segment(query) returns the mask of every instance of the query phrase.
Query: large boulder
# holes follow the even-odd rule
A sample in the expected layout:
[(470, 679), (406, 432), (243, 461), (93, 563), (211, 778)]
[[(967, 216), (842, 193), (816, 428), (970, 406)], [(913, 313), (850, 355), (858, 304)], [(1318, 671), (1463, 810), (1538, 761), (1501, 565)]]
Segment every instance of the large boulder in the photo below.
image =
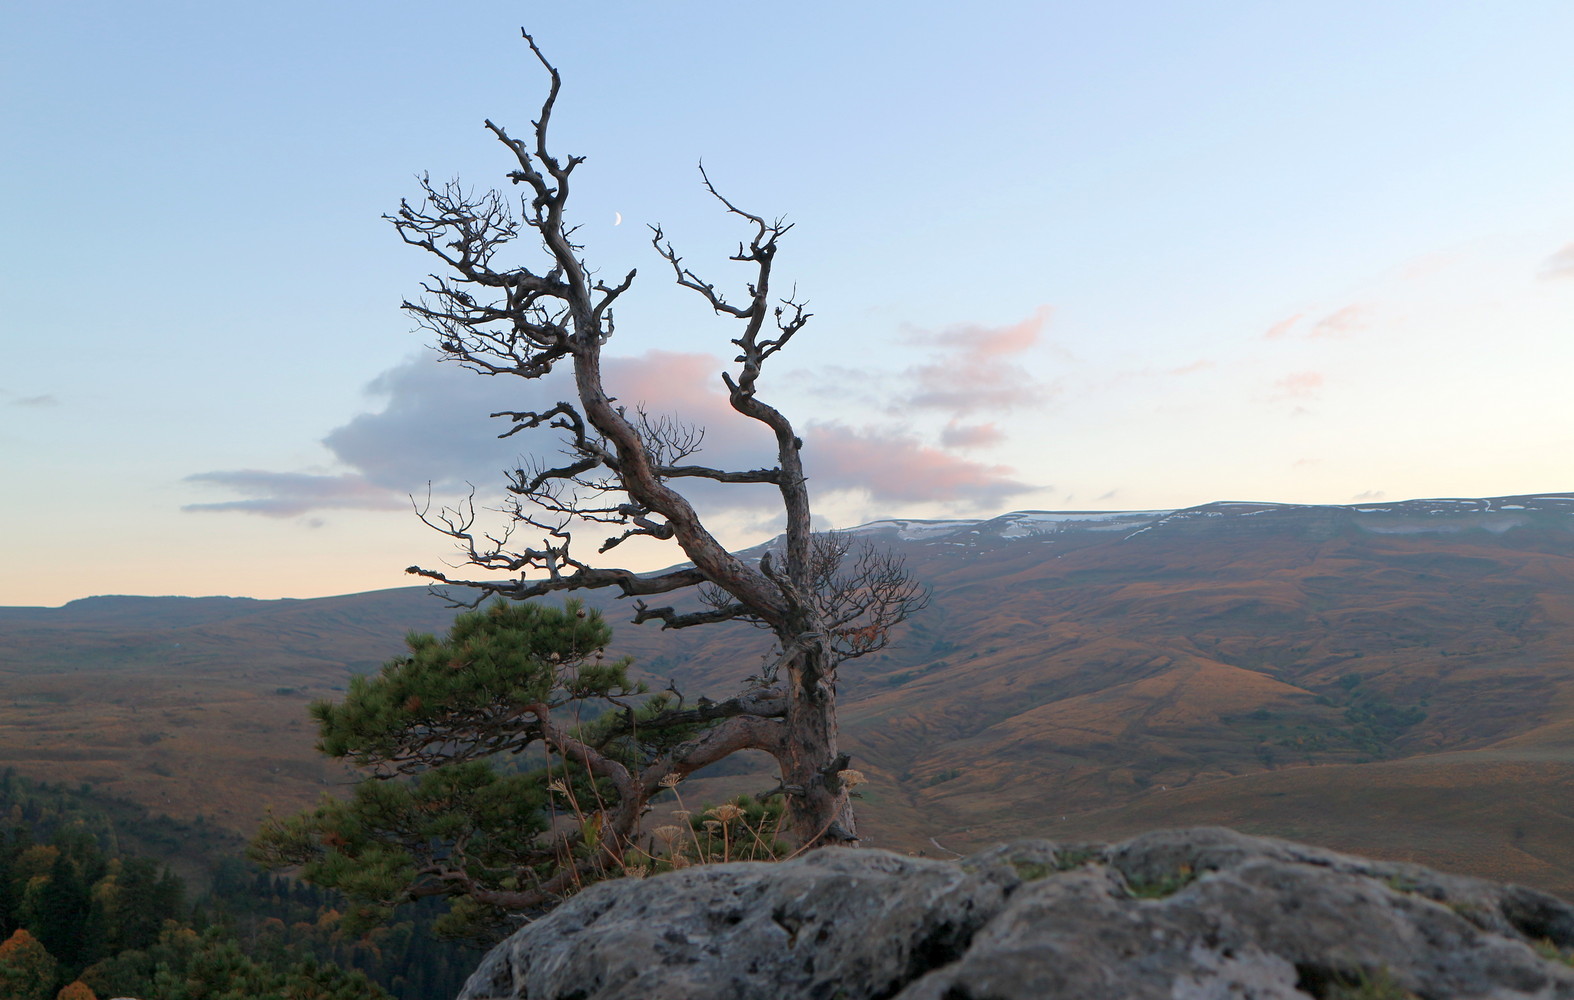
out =
[(459, 1000), (973, 1000), (1281, 998), (1574, 998), (1574, 971), (1564, 958), (1574, 949), (1574, 907), (1539, 892), (1216, 829), (1153, 832), (1113, 846), (1018, 841), (953, 864), (871, 850), (823, 849), (787, 862), (714, 865), (595, 885), (494, 948), (467, 982)]

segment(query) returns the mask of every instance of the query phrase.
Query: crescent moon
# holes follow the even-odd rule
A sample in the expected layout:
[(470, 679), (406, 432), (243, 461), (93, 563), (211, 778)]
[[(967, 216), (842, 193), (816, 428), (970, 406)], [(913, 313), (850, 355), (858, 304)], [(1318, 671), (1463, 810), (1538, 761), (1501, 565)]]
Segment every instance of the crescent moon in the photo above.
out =
[(614, 226), (621, 225), (623, 218), (620, 212), (615, 212)]

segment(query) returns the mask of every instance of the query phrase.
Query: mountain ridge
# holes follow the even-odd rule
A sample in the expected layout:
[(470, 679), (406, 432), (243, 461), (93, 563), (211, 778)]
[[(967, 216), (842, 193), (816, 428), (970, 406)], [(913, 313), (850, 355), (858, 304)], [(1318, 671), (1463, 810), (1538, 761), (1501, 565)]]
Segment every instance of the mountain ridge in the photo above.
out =
[[(1377, 500), (1344, 504), (1313, 504), (1261, 501), (1213, 501), (1188, 507), (1135, 510), (1018, 510), (983, 518), (883, 518), (832, 531), (857, 535), (877, 535), (893, 531), (904, 540), (946, 541), (963, 534), (980, 533), (999, 538), (1045, 536), (1067, 531), (1116, 531), (1130, 523), (1140, 531), (1199, 518), (1342, 511), (1350, 516), (1384, 514), (1466, 517), (1472, 515), (1495, 515), (1490, 531), (1501, 531), (1528, 523), (1539, 515), (1574, 515), (1574, 493), (1547, 492), (1482, 498), (1423, 498), (1398, 501)], [(126, 612), (138, 602), (159, 601), (268, 603), (341, 599), (413, 588), (384, 588), (318, 598), (257, 598), (229, 595), (158, 595), (103, 594), (74, 599), (58, 606), (0, 605), (0, 622), (27, 612), (57, 611), (96, 617), (108, 608)], [(743, 554), (763, 551), (780, 542), (781, 536), (740, 550)], [(675, 567), (649, 571), (656, 574)], [(1457, 525), (1438, 530), (1457, 530)]]
[[(984, 533), (1000, 538), (1029, 537), (1068, 531), (1116, 531), (1134, 523), (1139, 525), (1134, 533), (1201, 518), (1276, 515), (1302, 515), (1312, 512), (1349, 516), (1356, 524), (1374, 522), (1372, 515), (1435, 518), (1478, 517), (1477, 524), (1489, 530), (1503, 530), (1529, 523), (1540, 515), (1574, 516), (1574, 493), (1541, 493), (1483, 498), (1429, 498), (1387, 502), (1371, 501), (1347, 504), (1304, 504), (1255, 501), (1215, 501), (1184, 508), (1118, 511), (1071, 510), (1067, 511), (1021, 510), (981, 519), (934, 519), (888, 518), (845, 529), (848, 533), (873, 534), (892, 529), (906, 540), (946, 541), (963, 534)], [(1457, 524), (1439, 530), (1458, 529)], [(1491, 514), (1491, 521), (1478, 519)]]

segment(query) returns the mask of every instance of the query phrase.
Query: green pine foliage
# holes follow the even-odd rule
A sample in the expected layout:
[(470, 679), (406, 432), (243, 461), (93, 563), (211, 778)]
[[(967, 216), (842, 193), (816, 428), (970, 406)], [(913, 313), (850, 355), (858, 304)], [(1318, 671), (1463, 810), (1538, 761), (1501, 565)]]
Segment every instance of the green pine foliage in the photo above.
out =
[[(42, 945), (59, 960), (69, 967), (80, 968), (90, 949), (100, 944), (84, 932), (89, 928), (92, 909), (88, 883), (83, 879), (82, 864), (64, 851), (58, 851), (45, 881), (39, 886), (33, 914), (32, 925)], [(91, 921), (96, 931), (91, 937), (101, 937), (106, 920)]]
[[(443, 640), (425, 633), (406, 636), (409, 655), (389, 662), (376, 677), (354, 677), (344, 702), (315, 702), (310, 710), (319, 723), (321, 751), (371, 769), (457, 760), (514, 748), (515, 729), (507, 724), (532, 704), (555, 710), (574, 701), (612, 698), (641, 693), (627, 678), (628, 659), (606, 660), (603, 650), (612, 633), (599, 614), (572, 601), (562, 610), (545, 605), (497, 601), (480, 610), (459, 615)], [(434, 758), (428, 752), (437, 744), (449, 744)]]
[(0, 833), (0, 928), (10, 935), (23, 930), (58, 966), (59, 975), (67, 981), (87, 966), (126, 948), (145, 944), (160, 928), (187, 915), (183, 884), (176, 876), (145, 859), (108, 858), (100, 851), (96, 838), (77, 826), (52, 830), (48, 843), (38, 843), (29, 827), (16, 827)]
[(156, 996), (163, 1000), (389, 1000), (389, 995), (358, 972), (351, 972), (307, 958), (290, 964), (267, 962), (248, 953), (233, 936), (216, 927), (200, 933), (189, 927), (169, 926), (146, 951), (126, 952), (88, 968), (81, 980), (98, 995)]
[(456, 994), (480, 957), (473, 950), (436, 938), (433, 927), (443, 909), (435, 900), (405, 908), (399, 920), (362, 933), (345, 925), (346, 902), (339, 894), (298, 880), (264, 872), (237, 858), (229, 860), (215, 875), (212, 893), (203, 903), (208, 909), (207, 922), (217, 924), (243, 944), (248, 955), (282, 970), (306, 960), (364, 974), (373, 982), (402, 1000), (423, 1000)]
[(35, 783), (7, 771), (0, 775), (0, 817), (10, 817), (12, 826), (0, 826), (0, 998), (53, 997), (73, 985), (76, 995), (166, 997), (187, 1000), (211, 997), (277, 997), (292, 1000), (417, 1000), (456, 993), (476, 956), (433, 940), (430, 929), (437, 914), (427, 913), (368, 934), (348, 933), (340, 920), (343, 901), (324, 890), (257, 871), (239, 857), (222, 858), (210, 875), (211, 889), (193, 903), (185, 882), (158, 860), (115, 852), (119, 844), (157, 842), (177, 825), (165, 818), (148, 817), (88, 789)]
[[(409, 887), (420, 884), (419, 864), (436, 852), (451, 856), (457, 844), (463, 852), (467, 874), (480, 881), (501, 886), (516, 878), (519, 868), (540, 860), (538, 839), (547, 829), (545, 784), (537, 774), (501, 774), (486, 762), (472, 761), (435, 769), (408, 781), (361, 781), (348, 801), (327, 799), (313, 812), (284, 820), (260, 835), (256, 855), (263, 859), (282, 857), (301, 860), (300, 874), (306, 881), (344, 893), (356, 904), (345, 920), (348, 929), (365, 930), (388, 921), (395, 903), (406, 901)], [(470, 920), (444, 924), (461, 937)]]
[[(628, 677), (629, 661), (604, 655), (612, 633), (599, 614), (571, 601), (563, 607), (499, 601), (457, 617), (447, 636), (410, 634), (407, 654), (387, 663), (378, 675), (354, 678), (344, 701), (312, 705), (322, 752), (345, 759), (367, 772), (348, 799), (326, 798), (308, 813), (273, 821), (254, 839), (251, 856), (266, 866), (296, 869), (306, 881), (343, 893), (353, 902), (344, 926), (360, 932), (388, 921), (397, 906), (437, 896), (450, 904), (437, 929), (446, 936), (482, 942), (493, 941), (509, 922), (504, 901), (539, 886), (595, 853), (600, 816), (618, 806), (614, 784), (591, 774), (562, 743), (577, 740), (604, 758), (636, 771), (669, 748), (703, 730), (707, 722), (641, 727), (673, 704), (666, 694), (651, 695)], [(576, 887), (610, 871), (575, 877)]]

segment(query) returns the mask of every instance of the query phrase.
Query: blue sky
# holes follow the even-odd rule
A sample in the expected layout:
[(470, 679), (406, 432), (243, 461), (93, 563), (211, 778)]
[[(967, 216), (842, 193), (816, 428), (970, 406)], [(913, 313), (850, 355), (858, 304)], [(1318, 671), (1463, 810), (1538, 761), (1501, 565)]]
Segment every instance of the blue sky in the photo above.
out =
[[(665, 280), (643, 226), (660, 222), (691, 264), (727, 282), (733, 228), (700, 188), (696, 162), (739, 204), (796, 222), (779, 264), (816, 316), (766, 383), (807, 429), (822, 521), (836, 527), (878, 517), (994, 514), (1009, 509), (1160, 508), (1227, 499), (1327, 502), (1569, 490), (1574, 311), (1574, 8), (1565, 3), (995, 3), (966, 14), (945, 3), (576, 3), (470, 3), (206, 4), (149, 2), (22, 6), (0, 20), (0, 120), (9, 237), (0, 251), (0, 364), (1, 604), (53, 604), (99, 592), (313, 596), (405, 584), (404, 565), (441, 563), (447, 548), (410, 515), (406, 494), (492, 488), (520, 445), (493, 441), (485, 413), (531, 392), (439, 367), (398, 307), (428, 266), (378, 218), (416, 191), (415, 173), (493, 186), (508, 166), (481, 120), (527, 129), (545, 81), (517, 35), (527, 25), (565, 75), (556, 145), (587, 157), (574, 198), (589, 260), (610, 273), (641, 269), (612, 346), (623, 391), (712, 424), (713, 457), (746, 460), (756, 444), (714, 405), (727, 328)], [(713, 516), (730, 542), (754, 542), (773, 528), (767, 507), (716, 497)]]

